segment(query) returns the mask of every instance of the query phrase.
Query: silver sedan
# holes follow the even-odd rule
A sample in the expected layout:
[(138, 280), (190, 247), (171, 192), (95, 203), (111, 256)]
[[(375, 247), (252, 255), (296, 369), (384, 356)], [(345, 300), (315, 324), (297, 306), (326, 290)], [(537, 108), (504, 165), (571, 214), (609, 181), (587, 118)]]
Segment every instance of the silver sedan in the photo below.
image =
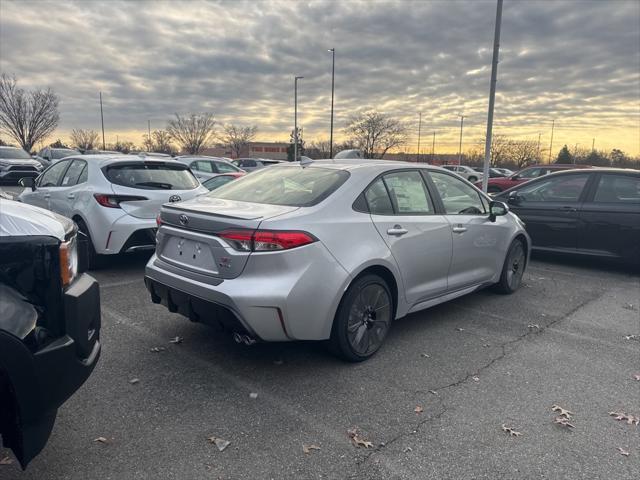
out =
[(455, 174), (436, 167), (391, 161), (353, 160), (326, 160), (313, 162), (285, 164), (255, 172), (207, 194), (178, 204), (166, 204), (160, 212), (156, 251), (146, 266), (145, 282), (153, 300), (196, 321), (229, 329), (237, 342), (309, 340), (328, 340), (332, 350), (348, 361), (361, 361), (373, 355), (382, 345), (393, 320), (491, 285), (497, 292), (512, 293), (519, 288), (529, 256), (531, 242), (522, 223), (503, 203), (494, 201)]

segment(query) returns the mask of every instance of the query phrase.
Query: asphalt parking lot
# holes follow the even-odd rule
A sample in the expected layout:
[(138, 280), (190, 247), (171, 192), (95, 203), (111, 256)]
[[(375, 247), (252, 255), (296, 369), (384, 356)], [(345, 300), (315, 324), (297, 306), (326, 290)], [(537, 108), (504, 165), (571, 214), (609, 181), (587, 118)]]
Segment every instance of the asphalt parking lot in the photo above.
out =
[[(536, 255), (525, 274), (525, 286), (510, 297), (482, 291), (397, 321), (381, 351), (367, 363), (347, 364), (332, 357), (321, 345), (315, 343), (236, 345), (230, 336), (196, 324), (151, 303), (141, 278), (148, 256), (118, 257), (105, 269), (92, 273), (101, 283), (103, 355), (89, 381), (61, 408), (51, 440), (23, 474), (15, 461), (0, 467), (0, 479), (282, 479), (545, 478), (636, 479), (640, 470), (640, 427), (608, 415), (613, 411), (640, 417), (640, 354), (640, 276), (608, 263)], [(570, 410), (572, 428), (554, 423), (553, 404)], [(354, 446), (347, 432), (354, 427), (371, 448)], [(231, 442), (223, 452), (207, 440), (213, 436)], [(502, 424), (522, 434), (514, 437), (503, 431)], [(320, 447), (304, 453), (303, 445)], [(169, 343), (174, 337), (181, 337), (182, 343)], [(0, 460), (8, 453), (0, 449)]]

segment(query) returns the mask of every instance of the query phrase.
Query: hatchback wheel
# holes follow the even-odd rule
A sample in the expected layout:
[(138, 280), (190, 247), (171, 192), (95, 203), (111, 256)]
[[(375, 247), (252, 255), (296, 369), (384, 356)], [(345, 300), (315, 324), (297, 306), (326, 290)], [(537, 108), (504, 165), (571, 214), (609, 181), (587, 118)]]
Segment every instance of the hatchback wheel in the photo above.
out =
[(391, 323), (393, 312), (393, 303), (390, 291), (385, 281), (377, 275), (366, 275), (355, 281), (349, 288), (342, 299), (334, 320), (330, 342), (332, 351), (347, 361), (356, 362), (363, 361), (370, 357), (380, 348), (386, 337)]
[(512, 243), (507, 253), (499, 282), (495, 286), (496, 291), (501, 293), (510, 294), (516, 291), (521, 285), (526, 265), (526, 252), (524, 244), (522, 240), (516, 239)]

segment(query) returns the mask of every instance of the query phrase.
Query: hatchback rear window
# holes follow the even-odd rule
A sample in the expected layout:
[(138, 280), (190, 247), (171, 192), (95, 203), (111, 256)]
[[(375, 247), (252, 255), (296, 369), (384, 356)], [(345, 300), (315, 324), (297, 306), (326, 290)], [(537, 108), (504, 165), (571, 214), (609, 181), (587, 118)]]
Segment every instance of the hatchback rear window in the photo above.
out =
[(146, 189), (187, 190), (195, 189), (199, 185), (198, 181), (190, 171), (186, 165), (174, 163), (175, 164), (143, 162), (139, 163), (114, 164), (106, 166), (103, 170), (108, 180), (115, 184), (133, 188)]
[(295, 166), (263, 169), (221, 187), (208, 194), (211, 197), (230, 200), (278, 205), (303, 207), (315, 205), (325, 199), (345, 182), (349, 176), (348, 171), (311, 167), (303, 168)]

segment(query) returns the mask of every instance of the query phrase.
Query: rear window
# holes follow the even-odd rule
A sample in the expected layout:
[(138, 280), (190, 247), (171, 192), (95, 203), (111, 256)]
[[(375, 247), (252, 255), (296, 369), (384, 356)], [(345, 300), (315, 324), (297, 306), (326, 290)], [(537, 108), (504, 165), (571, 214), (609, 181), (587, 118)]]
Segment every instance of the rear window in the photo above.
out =
[(230, 200), (278, 205), (303, 207), (315, 205), (325, 199), (345, 182), (349, 176), (348, 171), (323, 168), (280, 167), (260, 170), (221, 187), (208, 194), (211, 197)]
[(188, 169), (186, 165), (174, 163), (175, 164), (157, 163), (144, 162), (146, 163), (130, 163), (109, 165), (103, 170), (108, 180), (115, 184), (133, 188), (146, 189), (187, 190), (195, 189), (199, 184), (198, 180), (195, 177)]

